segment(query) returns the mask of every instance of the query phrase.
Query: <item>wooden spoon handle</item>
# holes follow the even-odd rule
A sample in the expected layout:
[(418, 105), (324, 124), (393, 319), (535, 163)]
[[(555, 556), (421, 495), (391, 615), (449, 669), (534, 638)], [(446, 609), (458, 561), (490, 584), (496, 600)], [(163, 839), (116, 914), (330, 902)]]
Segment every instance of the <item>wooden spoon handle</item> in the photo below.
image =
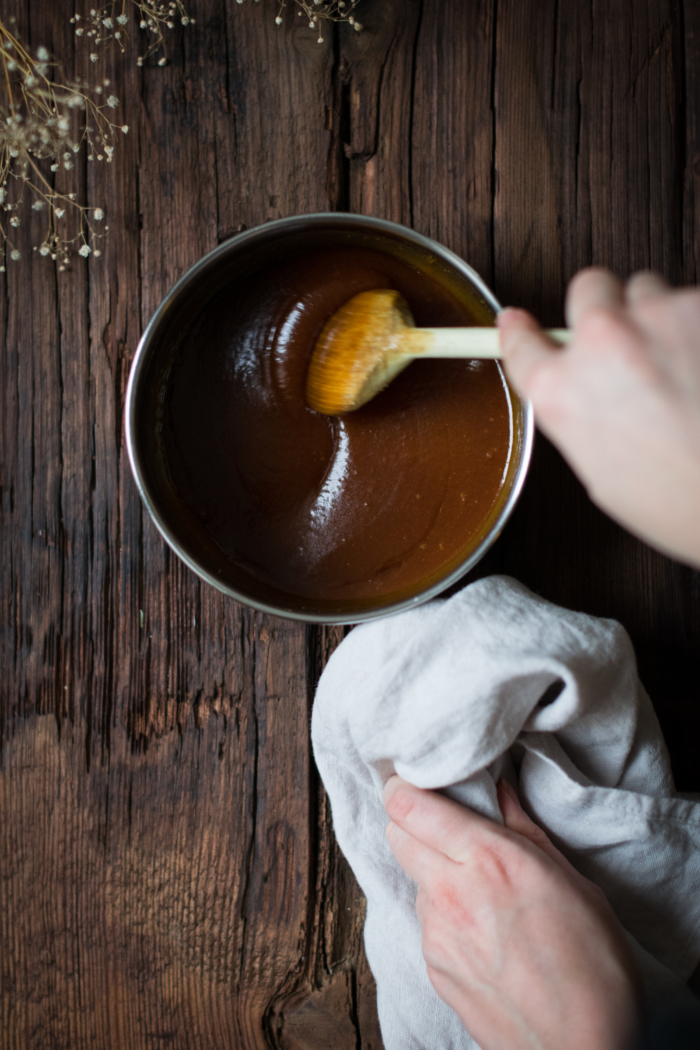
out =
[[(462, 327), (460, 328), (424, 328), (411, 330), (407, 342), (406, 351), (409, 356), (439, 358), (500, 358), (499, 329), (491, 327)], [(571, 341), (572, 331), (565, 329), (544, 330), (545, 335), (559, 345), (564, 345)]]

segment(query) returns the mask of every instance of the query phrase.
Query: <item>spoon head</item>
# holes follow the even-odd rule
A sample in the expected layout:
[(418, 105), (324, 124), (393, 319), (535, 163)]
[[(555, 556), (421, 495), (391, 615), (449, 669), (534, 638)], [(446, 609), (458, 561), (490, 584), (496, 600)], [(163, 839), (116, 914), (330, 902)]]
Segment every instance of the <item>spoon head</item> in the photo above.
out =
[(411, 359), (402, 347), (402, 338), (408, 329), (414, 327), (414, 321), (405, 299), (396, 290), (374, 290), (355, 295), (330, 318), (317, 341), (311, 360), (307, 377), (306, 397), (308, 405), (317, 412), (327, 415), (336, 415), (355, 410), (369, 401), (409, 364)]

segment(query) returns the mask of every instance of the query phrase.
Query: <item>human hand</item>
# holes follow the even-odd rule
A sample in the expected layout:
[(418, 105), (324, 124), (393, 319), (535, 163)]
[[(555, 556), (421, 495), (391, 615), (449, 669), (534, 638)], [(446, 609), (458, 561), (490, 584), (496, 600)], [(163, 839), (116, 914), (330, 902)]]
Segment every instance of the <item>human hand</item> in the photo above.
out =
[(505, 828), (434, 792), (418, 789), (394, 775), (385, 785), (384, 802), (391, 821), (387, 829), (388, 844), (402, 868), (419, 886), (415, 907), (423, 929), (423, 949), (428, 975), (438, 995), (454, 1010), (483, 1050), (618, 1050), (628, 1047), (635, 1031), (638, 995), (636, 966), (620, 925), (601, 890), (579, 874), (524, 812), (513, 789), (501, 782), (497, 787)]
[(531, 315), (521, 310), (506, 310), (497, 317), (507, 374), (520, 394), (532, 401), (538, 426), (555, 443), (585, 485), (594, 501), (628, 529), (665, 551), (700, 567), (700, 290), (671, 291), (660, 277), (646, 272), (633, 276), (625, 287), (607, 270), (582, 270), (569, 285), (566, 308), (567, 322), (575, 335), (567, 348), (557, 350)]

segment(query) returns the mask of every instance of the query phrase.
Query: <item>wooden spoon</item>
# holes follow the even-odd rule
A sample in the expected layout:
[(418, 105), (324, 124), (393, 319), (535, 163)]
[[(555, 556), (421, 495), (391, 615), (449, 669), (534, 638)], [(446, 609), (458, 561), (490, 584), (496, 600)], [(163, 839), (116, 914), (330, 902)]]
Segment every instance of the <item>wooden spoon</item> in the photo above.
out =
[[(306, 397), (308, 405), (317, 412), (327, 415), (335, 415), (355, 410), (365, 404), (384, 388), (415, 358), (500, 358), (499, 329), (474, 327), (417, 329), (406, 300), (396, 290), (374, 290), (355, 295), (330, 318), (316, 343), (307, 375)], [(547, 335), (559, 344), (567, 343), (572, 336), (568, 329), (547, 330)]]

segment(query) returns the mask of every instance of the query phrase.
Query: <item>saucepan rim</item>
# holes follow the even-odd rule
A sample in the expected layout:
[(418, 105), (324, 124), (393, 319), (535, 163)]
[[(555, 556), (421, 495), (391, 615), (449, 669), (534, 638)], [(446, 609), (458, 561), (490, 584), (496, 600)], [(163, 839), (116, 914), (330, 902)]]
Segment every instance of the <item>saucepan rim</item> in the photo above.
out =
[(244, 231), (225, 241), (193, 265), (176, 283), (162, 301), (142, 334), (130, 369), (125, 402), (125, 432), (128, 457), (139, 494), (160, 534), (183, 562), (201, 578), (221, 592), (250, 607), (269, 614), (306, 623), (329, 624), (353, 624), (392, 615), (415, 607), (441, 594), (462, 578), (477, 564), (499, 536), (510, 516), (521, 493), (530, 463), (534, 438), (534, 415), (531, 403), (521, 399), (523, 419), (520, 459), (508, 496), (487, 535), (465, 560), (444, 578), (412, 597), (387, 605), (334, 615), (291, 609), (254, 599), (219, 579), (199, 564), (182, 545), (155, 504), (142, 462), (145, 453), (138, 447), (136, 409), (139, 380), (145, 372), (150, 349), (167, 314), (183, 298), (202, 272), (233, 251), (238, 252), (249, 242), (299, 229), (336, 223), (341, 227), (388, 233), (430, 252), (464, 275), (497, 313), (502, 309), (494, 294), (478, 273), (455, 253), (430, 238), (401, 225), (382, 219), (348, 213), (324, 212), (289, 217), (269, 222)]

